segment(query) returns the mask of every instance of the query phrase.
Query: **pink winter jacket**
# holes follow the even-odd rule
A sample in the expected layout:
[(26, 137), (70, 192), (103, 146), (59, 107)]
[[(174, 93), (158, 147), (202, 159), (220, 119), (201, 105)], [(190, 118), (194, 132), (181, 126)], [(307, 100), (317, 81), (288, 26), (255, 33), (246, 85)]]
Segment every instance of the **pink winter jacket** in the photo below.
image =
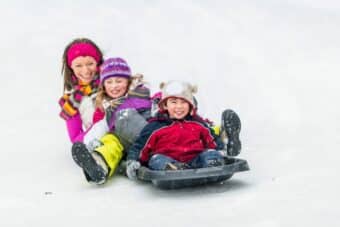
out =
[(72, 143), (78, 142), (82, 142), (85, 133), (83, 130), (82, 125), (82, 121), (79, 113), (78, 113), (74, 116), (69, 118), (66, 122), (68, 134), (70, 139)]
[[(84, 136), (89, 129), (86, 131), (84, 131), (82, 125), (82, 121), (79, 113), (78, 113), (74, 116), (69, 118), (66, 122), (68, 134), (70, 139), (72, 143), (79, 142), (83, 142)], [(99, 121), (104, 118), (104, 113), (98, 109), (97, 109), (93, 117), (93, 123), (95, 123)]]

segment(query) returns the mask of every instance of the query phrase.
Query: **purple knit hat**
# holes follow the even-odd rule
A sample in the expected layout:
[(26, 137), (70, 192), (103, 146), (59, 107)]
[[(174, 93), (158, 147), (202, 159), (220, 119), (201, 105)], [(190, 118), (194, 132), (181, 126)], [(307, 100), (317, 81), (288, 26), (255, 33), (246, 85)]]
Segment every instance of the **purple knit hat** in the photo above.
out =
[(121, 58), (108, 58), (110, 59), (106, 59), (100, 67), (100, 83), (102, 83), (103, 84), (105, 80), (111, 77), (123, 77), (129, 79), (131, 78), (131, 72), (130, 68), (125, 60)]

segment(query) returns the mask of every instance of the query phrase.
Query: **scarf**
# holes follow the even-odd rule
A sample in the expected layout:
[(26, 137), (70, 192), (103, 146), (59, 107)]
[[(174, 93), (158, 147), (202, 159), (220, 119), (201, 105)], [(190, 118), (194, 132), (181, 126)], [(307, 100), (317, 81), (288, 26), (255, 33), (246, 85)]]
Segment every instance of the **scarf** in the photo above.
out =
[(79, 111), (78, 109), (82, 100), (83, 96), (89, 96), (94, 98), (97, 94), (98, 88), (100, 82), (98, 76), (93, 79), (90, 83), (84, 83), (80, 81), (74, 76), (72, 76), (73, 85), (73, 89), (70, 91), (65, 92), (65, 93), (59, 100), (59, 104), (61, 108), (60, 117), (61, 117), (66, 120), (76, 115)]

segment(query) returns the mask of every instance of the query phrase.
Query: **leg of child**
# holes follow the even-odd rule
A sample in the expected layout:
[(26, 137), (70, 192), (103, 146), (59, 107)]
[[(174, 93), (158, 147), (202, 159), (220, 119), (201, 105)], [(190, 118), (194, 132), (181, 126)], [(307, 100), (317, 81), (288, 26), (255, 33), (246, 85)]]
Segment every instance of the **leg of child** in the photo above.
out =
[(73, 145), (72, 150), (72, 155), (74, 160), (83, 170), (87, 180), (92, 183), (98, 184), (102, 184), (106, 182), (113, 174), (119, 163), (123, 155), (123, 147), (119, 141), (117, 137), (112, 134), (107, 134), (100, 139), (101, 146), (97, 147), (92, 151), (88, 150), (85, 144), (78, 142)]
[(230, 156), (236, 156), (240, 153), (241, 149), (241, 142), (239, 138), (239, 136), (241, 128), (241, 122), (239, 117), (235, 111), (228, 109), (224, 111), (223, 110), (221, 122), (220, 136), (226, 145), (227, 154)]
[(99, 153), (93, 151), (89, 151), (86, 146), (86, 145), (80, 142), (77, 142), (73, 144), (72, 149), (72, 156), (77, 165), (82, 168), (86, 178), (89, 182), (97, 184), (102, 184), (106, 182), (108, 174), (108, 167), (103, 159)]
[(99, 147), (98, 147), (94, 150), (99, 153), (102, 156), (106, 163), (109, 169), (108, 177), (111, 177), (114, 173), (123, 155), (123, 146), (115, 135), (111, 134), (106, 134), (105, 136), (100, 139), (100, 140), (103, 145)]
[(149, 168), (155, 170), (175, 170), (184, 169), (181, 167), (183, 167), (187, 164), (178, 161), (169, 157), (165, 155), (159, 154), (154, 154), (150, 159), (148, 163)]
[(193, 168), (202, 168), (216, 166), (222, 165), (224, 163), (224, 159), (223, 156), (220, 151), (210, 149), (204, 151), (197, 156), (190, 162), (190, 166)]

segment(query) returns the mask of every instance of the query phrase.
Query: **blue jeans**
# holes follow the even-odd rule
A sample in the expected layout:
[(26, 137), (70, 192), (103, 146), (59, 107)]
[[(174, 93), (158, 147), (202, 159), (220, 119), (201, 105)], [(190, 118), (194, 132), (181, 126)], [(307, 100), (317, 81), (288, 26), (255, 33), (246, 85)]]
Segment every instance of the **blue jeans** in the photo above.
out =
[[(187, 163), (185, 164), (188, 164), (190, 168), (202, 168), (207, 167), (212, 163), (210, 162), (216, 160), (217, 162), (224, 163), (224, 159), (222, 155), (219, 151), (211, 149), (209, 149), (204, 151), (191, 160)], [(150, 159), (148, 163), (149, 168), (155, 170), (165, 170), (166, 167), (168, 163), (180, 163), (180, 162), (172, 158), (165, 155), (159, 154), (154, 154)]]

